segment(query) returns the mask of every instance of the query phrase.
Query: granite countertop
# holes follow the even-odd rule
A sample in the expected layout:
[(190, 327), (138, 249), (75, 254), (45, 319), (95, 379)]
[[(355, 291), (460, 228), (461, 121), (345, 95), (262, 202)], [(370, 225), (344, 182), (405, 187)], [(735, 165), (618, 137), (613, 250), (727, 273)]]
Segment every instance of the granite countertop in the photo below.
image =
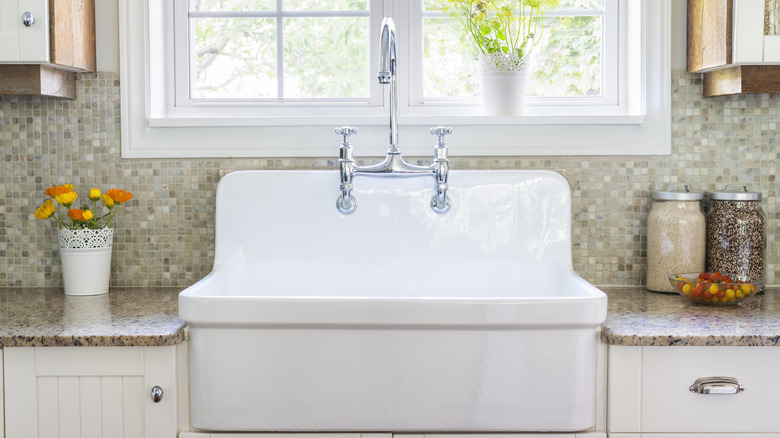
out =
[[(65, 296), (61, 289), (47, 288), (0, 288), (0, 347), (49, 346), (156, 346), (177, 344), (185, 340), (184, 323), (178, 318), (178, 295), (182, 288), (112, 288), (109, 294), (97, 296)], [(735, 306), (708, 306), (685, 302), (679, 295), (649, 292), (643, 287), (601, 286), (608, 296), (608, 314), (601, 333), (602, 340), (608, 344), (642, 346), (780, 346), (780, 299), (775, 298), (780, 287), (772, 287), (749, 302)]]
[(650, 292), (643, 287), (601, 287), (608, 294), (608, 315), (601, 334), (602, 340), (612, 345), (658, 346), (780, 346), (780, 301), (777, 297), (780, 287), (768, 287), (764, 293), (739, 305), (729, 306), (711, 306), (687, 302), (680, 295)]
[(182, 288), (111, 288), (109, 294), (93, 296), (65, 296), (61, 289), (49, 288), (0, 288), (0, 347), (77, 346), (157, 346), (178, 344), (184, 340), (184, 323), (178, 318), (178, 295)]

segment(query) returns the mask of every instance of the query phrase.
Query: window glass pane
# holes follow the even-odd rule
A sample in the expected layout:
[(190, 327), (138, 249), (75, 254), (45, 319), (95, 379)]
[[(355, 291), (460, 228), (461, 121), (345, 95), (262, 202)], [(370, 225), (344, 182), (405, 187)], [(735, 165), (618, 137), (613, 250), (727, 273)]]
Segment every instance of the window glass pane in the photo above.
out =
[(340, 11), (363, 10), (368, 10), (367, 0), (284, 0), (283, 5), (283, 10), (310, 11)]
[(222, 19), (218, 18), (191, 19), (191, 24), (194, 28), (194, 46), (191, 51), (191, 61), (192, 81), (190, 93), (192, 99), (207, 98), (271, 98), (277, 96), (276, 59), (276, 27), (274, 19), (243, 18)]
[(275, 0), (190, 0), (190, 10), (195, 11), (272, 11), (276, 9), (276, 4)]
[(527, 92), (529, 96), (560, 97), (587, 96), (600, 96), (602, 92), (602, 16), (568, 16), (566, 17), (547, 18), (541, 40), (532, 52), (531, 73), (529, 79)]
[(459, 98), (464, 99), (473, 97), (477, 94), (479, 80), (474, 51), (470, 42), (454, 20), (443, 18), (425, 18), (423, 36), (423, 98)]
[(332, 17), (288, 18), (284, 20), (284, 87), (285, 97), (296, 98), (368, 98), (368, 18), (350, 17), (342, 18)]
[(423, 9), (426, 11), (441, 11), (448, 2), (447, 0), (423, 0)]
[(602, 9), (603, 7), (602, 0), (561, 0), (558, 7), (560, 9)]

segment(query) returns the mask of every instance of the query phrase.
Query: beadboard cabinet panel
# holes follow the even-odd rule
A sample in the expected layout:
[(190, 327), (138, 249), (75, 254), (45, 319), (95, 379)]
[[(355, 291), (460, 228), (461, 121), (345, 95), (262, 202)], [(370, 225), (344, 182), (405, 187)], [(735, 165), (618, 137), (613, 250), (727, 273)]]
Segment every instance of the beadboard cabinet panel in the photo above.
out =
[[(175, 438), (178, 431), (176, 377), (177, 346), (164, 347), (22, 347), (5, 349), (3, 358), (5, 387), (7, 437), (111, 438), (122, 437)], [(155, 403), (151, 398), (151, 388), (161, 386), (165, 391), (162, 401)]]

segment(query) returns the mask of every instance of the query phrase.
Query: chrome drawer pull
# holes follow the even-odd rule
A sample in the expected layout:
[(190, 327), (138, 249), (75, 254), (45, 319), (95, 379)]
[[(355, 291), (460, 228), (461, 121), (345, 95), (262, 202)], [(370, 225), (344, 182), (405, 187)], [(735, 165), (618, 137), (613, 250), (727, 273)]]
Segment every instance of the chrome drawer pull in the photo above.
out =
[(694, 383), (689, 387), (689, 391), (700, 394), (736, 394), (744, 391), (744, 388), (735, 377), (714, 376), (712, 377), (704, 377), (696, 379)]

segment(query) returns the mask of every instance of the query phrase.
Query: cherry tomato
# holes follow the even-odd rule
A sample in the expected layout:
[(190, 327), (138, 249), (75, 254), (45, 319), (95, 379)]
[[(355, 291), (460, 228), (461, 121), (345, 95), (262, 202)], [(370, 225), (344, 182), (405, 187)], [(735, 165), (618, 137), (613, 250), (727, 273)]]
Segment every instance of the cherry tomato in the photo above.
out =
[(716, 295), (719, 299), (723, 299), (726, 295), (726, 291), (725, 290), (721, 290), (717, 292)]
[(719, 273), (719, 272), (715, 272), (709, 275), (709, 280), (713, 282), (718, 282), (722, 280), (723, 278), (722, 274)]
[(724, 283), (734, 283), (732, 279), (728, 276), (723, 276), (722, 281)]
[(705, 272), (701, 272), (703, 273), (700, 273), (698, 278), (704, 281), (708, 281), (709, 279), (709, 275)]
[(698, 283), (692, 288), (691, 292), (691, 295), (696, 298), (698, 298), (702, 296), (704, 289), (702, 283)]
[(713, 296), (710, 292), (709, 290), (705, 290), (702, 295), (704, 299), (711, 300)]

